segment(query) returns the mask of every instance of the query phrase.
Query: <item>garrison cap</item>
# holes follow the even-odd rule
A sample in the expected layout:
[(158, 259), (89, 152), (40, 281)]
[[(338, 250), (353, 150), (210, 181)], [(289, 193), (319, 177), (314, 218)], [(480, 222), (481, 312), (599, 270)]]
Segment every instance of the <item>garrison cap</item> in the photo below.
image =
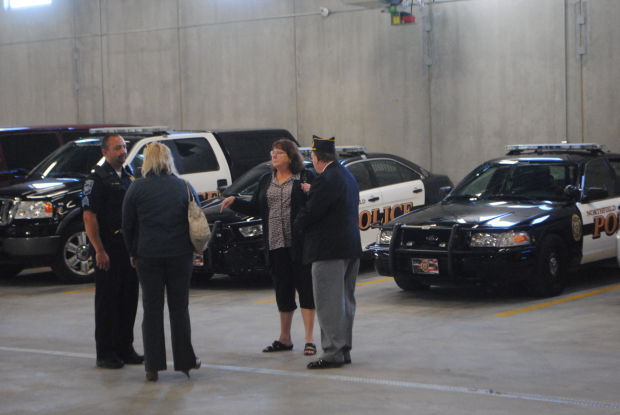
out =
[(313, 135), (313, 142), (312, 151), (317, 151), (323, 153), (336, 153), (335, 146), (335, 137), (327, 138), (323, 138)]

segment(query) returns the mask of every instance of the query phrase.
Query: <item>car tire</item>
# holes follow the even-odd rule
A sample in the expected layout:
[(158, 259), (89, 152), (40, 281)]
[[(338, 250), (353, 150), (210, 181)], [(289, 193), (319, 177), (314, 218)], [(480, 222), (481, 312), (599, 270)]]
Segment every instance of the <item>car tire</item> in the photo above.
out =
[(546, 297), (555, 296), (561, 293), (565, 287), (567, 271), (566, 268), (567, 261), (563, 242), (557, 235), (549, 235), (542, 240), (536, 264), (536, 270), (531, 281), (530, 290), (534, 295), (541, 297)]
[(403, 290), (408, 291), (420, 291), (429, 289), (430, 287), (429, 285), (423, 284), (416, 281), (409, 277), (406, 277), (395, 275), (394, 278), (397, 286)]
[(61, 235), (60, 249), (57, 253), (52, 266), (53, 271), (62, 282), (73, 283), (84, 283), (93, 281), (95, 269), (90, 242), (88, 240), (83, 224), (80, 222), (74, 222), (66, 227)]
[(1, 266), (0, 275), (0, 277), (5, 278), (11, 278), (19, 274), (25, 267), (24, 265), (20, 264), (5, 264)]

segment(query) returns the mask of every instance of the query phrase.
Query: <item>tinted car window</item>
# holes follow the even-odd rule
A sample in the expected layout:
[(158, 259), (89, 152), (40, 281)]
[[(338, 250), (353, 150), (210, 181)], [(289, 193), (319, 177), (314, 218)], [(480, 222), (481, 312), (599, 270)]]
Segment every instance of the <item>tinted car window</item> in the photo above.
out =
[(56, 135), (52, 133), (46, 134), (20, 134), (5, 136), (1, 138), (5, 161), (8, 169), (24, 168), (28, 170), (31, 169), (59, 146), (59, 143)]
[(576, 183), (576, 167), (572, 165), (556, 163), (514, 163), (501, 163), (483, 167), (465, 179), (452, 194), (451, 197), (474, 197), (483, 199), (512, 198), (524, 198), (558, 200), (566, 199), (563, 190), (566, 185)]
[(615, 172), (616, 179), (615, 180), (616, 185), (615, 192), (616, 195), (620, 195), (620, 159), (611, 159), (613, 160), (609, 160), (611, 165)]
[(233, 183), (230, 187), (223, 191), (223, 196), (238, 195), (247, 195), (252, 194), (257, 190), (259, 179), (270, 171), (270, 163), (263, 163), (246, 172), (236, 180)]
[(219, 170), (219, 166), (214, 152), (209, 143), (205, 138), (199, 137), (174, 140), (167, 140), (163, 142), (171, 149), (176, 168), (179, 174), (188, 174), (202, 172)]
[[(100, 145), (100, 139), (87, 139), (69, 143), (53, 152), (34, 168), (29, 174), (29, 178), (33, 179), (49, 177), (81, 176), (87, 176), (98, 162), (103, 158)], [(133, 141), (126, 141), (128, 151), (130, 151), (134, 143)]]
[(101, 159), (102, 155), (99, 141), (76, 144), (72, 143), (59, 149), (42, 162), (30, 172), (30, 177), (35, 178), (58, 177), (63, 177), (68, 174), (74, 176), (87, 176), (95, 165)]
[(280, 138), (294, 139), (287, 130), (266, 130), (264, 131), (234, 131), (218, 132), (214, 133), (222, 143), (227, 152), (230, 157), (231, 169), (231, 174), (234, 180), (242, 174), (263, 161), (270, 161), (269, 151), (273, 142)]
[(584, 190), (593, 187), (602, 188), (608, 191), (610, 196), (614, 195), (616, 191), (616, 186), (615, 173), (605, 159), (594, 159), (587, 164), (585, 170), (585, 175)]
[(372, 188), (373, 186), (367, 162), (356, 162), (346, 166), (356, 180), (358, 184), (360, 191), (363, 191)]
[(370, 160), (369, 163), (374, 172), (379, 187), (395, 184), (402, 182), (416, 180), (420, 179), (420, 175), (413, 170), (407, 167), (402, 164), (392, 160), (382, 159), (384, 160)]

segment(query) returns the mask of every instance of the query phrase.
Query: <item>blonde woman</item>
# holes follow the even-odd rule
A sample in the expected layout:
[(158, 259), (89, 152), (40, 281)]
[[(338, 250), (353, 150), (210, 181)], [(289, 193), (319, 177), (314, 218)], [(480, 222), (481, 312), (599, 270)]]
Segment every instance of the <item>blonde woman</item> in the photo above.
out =
[(187, 216), (189, 199), (186, 182), (173, 174), (174, 168), (171, 152), (167, 146), (158, 142), (150, 144), (145, 148), (141, 179), (134, 181), (127, 192), (123, 204), (123, 218), (122, 231), (132, 264), (136, 269), (142, 289), (143, 309), (143, 322), (142, 327), (147, 381), (158, 381), (158, 371), (167, 369), (164, 330), (164, 294), (166, 291), (169, 310), (174, 368), (189, 377), (189, 369), (199, 369), (201, 362), (196, 358), (191, 342), (191, 331), (188, 305), (193, 253), (194, 249), (190, 240)]

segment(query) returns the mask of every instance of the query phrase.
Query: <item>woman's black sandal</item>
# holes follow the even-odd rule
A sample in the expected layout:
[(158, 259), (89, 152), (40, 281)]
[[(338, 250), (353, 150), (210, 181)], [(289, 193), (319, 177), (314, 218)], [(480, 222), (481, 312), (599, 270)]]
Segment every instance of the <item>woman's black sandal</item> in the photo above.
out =
[(317, 353), (317, 349), (315, 344), (313, 343), (306, 343), (304, 349), (303, 354), (307, 356), (311, 356), (316, 354)]
[(265, 353), (275, 352), (286, 351), (291, 351), (293, 348), (293, 344), (287, 345), (277, 340), (276, 339), (273, 343), (262, 350)]

